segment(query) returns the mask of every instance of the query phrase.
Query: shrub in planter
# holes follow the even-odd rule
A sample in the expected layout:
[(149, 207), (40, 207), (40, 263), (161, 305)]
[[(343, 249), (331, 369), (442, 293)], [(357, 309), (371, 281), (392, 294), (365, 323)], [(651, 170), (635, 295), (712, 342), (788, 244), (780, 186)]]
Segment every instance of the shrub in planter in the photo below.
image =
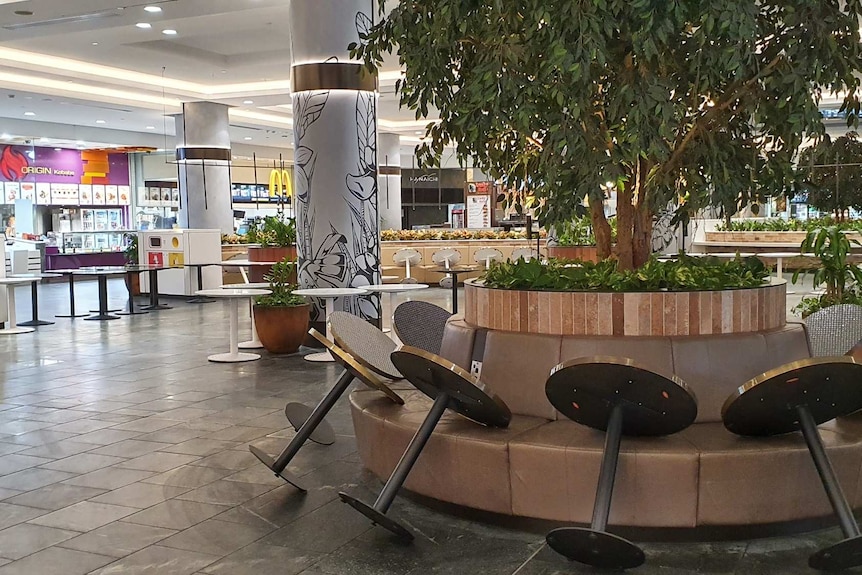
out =
[[(295, 261), (297, 257), (296, 246), (296, 227), (294, 218), (287, 218), (282, 214), (276, 216), (267, 216), (250, 227), (245, 241), (256, 245), (248, 248), (249, 261), (274, 262), (280, 262), (285, 259)], [(265, 266), (251, 266), (250, 277), (252, 282), (258, 282), (265, 281), (265, 276), (271, 271)], [(295, 270), (291, 281), (296, 282)]]
[[(840, 226), (829, 226), (812, 230), (808, 232), (800, 247), (802, 253), (813, 253), (819, 260), (819, 266), (812, 272), (815, 287), (822, 284), (826, 287), (824, 294), (818, 297), (806, 297), (792, 310), (804, 317), (828, 306), (845, 303), (862, 305), (862, 294), (859, 287), (862, 283), (862, 269), (847, 259), (852, 245), (862, 245), (858, 240), (848, 238)], [(792, 277), (792, 282), (796, 283), (799, 277), (808, 274), (806, 270), (797, 270)]]
[(305, 298), (292, 294), (297, 287), (290, 278), (296, 278), (295, 262), (285, 259), (273, 265), (265, 279), (269, 282), (271, 294), (256, 298), (253, 310), (258, 336), (265, 349), (272, 353), (295, 353), (302, 343), (308, 330), (310, 307)]

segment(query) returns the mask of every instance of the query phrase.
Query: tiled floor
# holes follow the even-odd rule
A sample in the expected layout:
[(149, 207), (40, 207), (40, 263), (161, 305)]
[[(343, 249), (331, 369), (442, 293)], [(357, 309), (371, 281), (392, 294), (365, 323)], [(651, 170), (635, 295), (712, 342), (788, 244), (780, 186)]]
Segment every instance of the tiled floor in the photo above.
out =
[[(303, 495), (271, 474), (247, 451), (250, 442), (276, 454), (294, 434), (281, 411), (288, 401), (316, 402), (336, 379), (339, 368), (304, 362), (300, 357), (270, 357), (248, 364), (212, 364), (205, 357), (227, 346), (227, 307), (221, 302), (198, 306), (177, 302), (171, 310), (109, 322), (59, 321), (32, 334), (0, 337), (0, 575), (60, 575), (109, 574), (310, 575), (464, 573), (539, 575), (594, 572), (563, 560), (545, 547), (542, 531), (526, 532), (465, 520), (428, 509), (401, 496), (391, 510), (417, 533), (414, 544), (403, 546), (338, 500), (337, 491), (346, 490), (371, 500), (381, 484), (363, 470), (356, 453), (347, 405), (343, 400), (327, 418), (339, 434), (336, 444), (328, 447), (307, 444), (289, 467), (314, 487)], [(807, 556), (820, 543), (839, 540), (837, 529), (804, 536), (712, 544), (644, 544), (649, 560), (639, 573), (808, 573)], [(42, 317), (65, 312), (68, 302), (63, 284), (42, 286)], [(80, 309), (96, 305), (95, 285), (83, 284), (78, 289)], [(448, 291), (429, 290), (422, 296), (447, 306)], [(111, 283), (112, 304), (125, 304), (122, 283)], [(29, 318), (29, 299), (23, 289), (19, 296), (20, 317)]]

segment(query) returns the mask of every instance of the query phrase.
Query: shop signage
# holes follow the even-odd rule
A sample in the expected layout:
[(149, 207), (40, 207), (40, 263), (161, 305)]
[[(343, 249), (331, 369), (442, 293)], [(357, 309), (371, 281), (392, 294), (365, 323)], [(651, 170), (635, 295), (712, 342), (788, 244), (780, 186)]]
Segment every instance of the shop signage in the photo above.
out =
[(292, 181), (292, 175), (286, 170), (279, 170), (275, 169), (271, 171), (269, 181), (269, 193), (270, 197), (274, 197), (291, 198), (293, 194)]
[(0, 147), (0, 181), (41, 183), (74, 184), (129, 185), (129, 167), (128, 156), (123, 153), (111, 153), (26, 146), (11, 145)]
[(415, 188), (425, 188), (464, 189), (466, 185), (466, 170), (456, 169), (424, 170), (402, 169), (402, 188), (406, 189)]

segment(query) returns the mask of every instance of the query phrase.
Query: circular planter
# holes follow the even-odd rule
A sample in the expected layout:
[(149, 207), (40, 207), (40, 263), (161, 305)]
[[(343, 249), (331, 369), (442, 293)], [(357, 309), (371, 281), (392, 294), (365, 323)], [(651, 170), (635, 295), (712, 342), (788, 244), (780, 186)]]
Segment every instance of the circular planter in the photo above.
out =
[(600, 261), (597, 252), (597, 246), (548, 246), (548, 258), (578, 260), (588, 262), (596, 262)]
[[(248, 257), (249, 261), (271, 262), (280, 262), (286, 258), (291, 261), (296, 261), (297, 257), (296, 246), (280, 247), (270, 247), (250, 246), (248, 249)], [(270, 266), (251, 266), (249, 272), (250, 282), (257, 283), (265, 281), (264, 277), (270, 270)], [(290, 281), (296, 282), (295, 273)]]
[(291, 306), (273, 307), (254, 305), (253, 310), (258, 337), (266, 350), (272, 353), (283, 354), (295, 353), (304, 340), (308, 329), (310, 309), (310, 304)]
[(479, 279), (465, 281), (465, 321), (472, 326), (493, 330), (555, 335), (648, 336), (676, 336), (758, 332), (781, 327), (786, 323), (786, 288), (784, 280), (774, 279), (761, 287), (718, 291), (666, 292), (565, 292), (509, 290), (486, 288)]

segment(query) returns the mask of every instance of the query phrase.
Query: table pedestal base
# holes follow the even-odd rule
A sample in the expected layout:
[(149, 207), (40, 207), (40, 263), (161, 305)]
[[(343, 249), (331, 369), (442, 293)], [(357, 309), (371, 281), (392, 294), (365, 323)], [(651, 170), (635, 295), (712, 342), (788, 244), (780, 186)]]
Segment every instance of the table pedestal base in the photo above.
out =
[(33, 327), (44, 326), (48, 325), (52, 325), (56, 322), (47, 321), (43, 320), (29, 320), (31, 321), (22, 322), (18, 324), (18, 326)]
[(100, 315), (89, 316), (84, 318), (84, 321), (100, 321), (113, 320), (122, 319), (118, 316), (109, 314), (98, 314)]
[(307, 361), (321, 363), (334, 362), (335, 360), (328, 351), (325, 352), (309, 354), (303, 357)]
[(30, 333), (35, 331), (35, 329), (31, 327), (24, 327), (17, 326), (4, 329), (0, 329), (0, 335), (12, 335), (19, 334)]
[(248, 340), (250, 341), (241, 342), (237, 345), (239, 349), (261, 349), (265, 346), (258, 340)]
[(247, 353), (225, 353), (210, 355), (207, 359), (212, 362), (223, 363), (237, 363), (257, 360), (261, 357), (259, 354)]
[[(284, 412), (286, 417), (296, 431), (299, 431), (315, 410), (305, 405), (297, 402), (291, 402), (286, 405)], [(335, 441), (335, 433), (331, 426), (323, 419), (316, 426), (308, 438), (314, 442), (323, 445), (332, 445)]]

